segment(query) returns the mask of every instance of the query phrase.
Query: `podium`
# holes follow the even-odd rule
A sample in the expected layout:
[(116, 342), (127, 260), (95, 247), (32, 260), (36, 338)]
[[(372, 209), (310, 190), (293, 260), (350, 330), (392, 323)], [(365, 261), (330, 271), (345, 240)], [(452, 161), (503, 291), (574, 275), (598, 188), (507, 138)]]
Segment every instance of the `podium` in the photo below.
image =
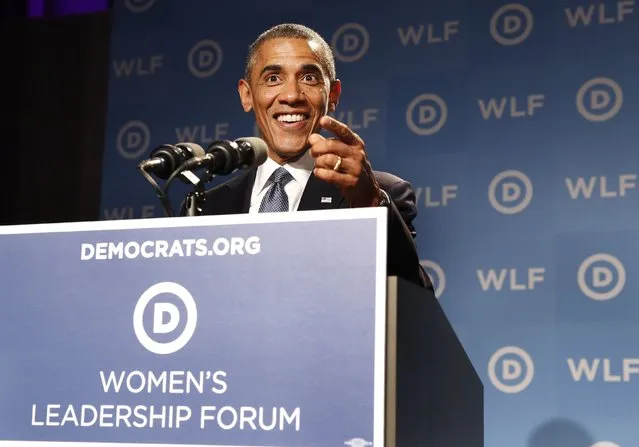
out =
[(167, 218), (0, 227), (2, 306), (0, 317), (0, 447), (153, 446), (268, 447), (350, 447), (483, 446), (483, 386), (433, 294), (400, 278), (386, 276), (386, 208), (266, 214)]

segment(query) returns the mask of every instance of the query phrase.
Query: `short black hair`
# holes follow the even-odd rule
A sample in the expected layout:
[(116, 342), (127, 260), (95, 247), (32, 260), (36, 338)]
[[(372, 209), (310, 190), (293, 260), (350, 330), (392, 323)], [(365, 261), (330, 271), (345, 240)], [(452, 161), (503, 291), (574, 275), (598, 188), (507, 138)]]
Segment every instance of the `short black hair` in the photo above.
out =
[(244, 75), (246, 80), (250, 80), (250, 73), (255, 59), (255, 55), (261, 44), (268, 40), (280, 38), (297, 38), (304, 39), (318, 43), (320, 49), (319, 54), (320, 60), (329, 74), (330, 81), (336, 81), (336, 73), (334, 57), (332, 50), (328, 43), (315, 31), (301, 24), (286, 23), (274, 26), (262, 33), (249, 47), (248, 53), (245, 63), (245, 71)]

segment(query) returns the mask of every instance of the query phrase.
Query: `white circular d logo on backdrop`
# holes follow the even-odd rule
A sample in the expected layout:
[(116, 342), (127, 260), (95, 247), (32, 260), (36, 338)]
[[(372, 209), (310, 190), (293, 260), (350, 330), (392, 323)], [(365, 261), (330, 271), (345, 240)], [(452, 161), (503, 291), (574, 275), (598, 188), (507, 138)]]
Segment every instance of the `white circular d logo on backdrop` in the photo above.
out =
[(521, 172), (516, 170), (508, 170), (502, 172), (493, 178), (488, 189), (488, 195), (489, 201), (493, 208), (504, 214), (515, 214), (520, 212), (527, 208), (531, 201), (533, 196), (533, 186), (531, 181), (528, 176)]
[(518, 3), (511, 3), (499, 8), (493, 15), (490, 22), (490, 32), (492, 36), (499, 44), (507, 46), (512, 45), (516, 45), (522, 42), (529, 36), (533, 29), (534, 21), (532, 12), (525, 6)]
[(445, 125), (448, 115), (448, 110), (445, 102), (439, 95), (427, 93), (421, 94), (414, 98), (409, 104), (406, 111), (406, 123), (410, 130), (414, 133), (421, 136), (428, 136), (436, 133)]
[(134, 13), (141, 13), (146, 11), (150, 9), (157, 0), (124, 0), (124, 4), (126, 8), (130, 11)]
[(195, 77), (202, 78), (208, 77), (216, 73), (222, 65), (223, 59), (223, 52), (221, 46), (216, 42), (210, 39), (206, 39), (198, 42), (189, 52), (187, 62), (190, 71)]
[(357, 23), (349, 23), (339, 27), (333, 35), (331, 44), (336, 59), (345, 62), (353, 62), (362, 58), (368, 50), (370, 43), (370, 37), (365, 27)]
[[(491, 357), (488, 364), (488, 374), (491, 381), (496, 388), (502, 392), (511, 394), (521, 392), (527, 388), (532, 382), (534, 375), (534, 364), (531, 357), (527, 352), (520, 348), (515, 346), (506, 346), (497, 350)], [(500, 365), (502, 371), (498, 371)], [(505, 357), (510, 355), (510, 359)], [(513, 383), (505, 383), (507, 381)]]
[(150, 143), (150, 128), (143, 122), (138, 120), (134, 120), (126, 123), (119, 131), (116, 140), (116, 147), (121, 156), (126, 159), (136, 159), (146, 152)]
[[(582, 292), (588, 297), (594, 300), (601, 301), (613, 299), (621, 293), (625, 285), (626, 279), (626, 272), (623, 263), (615, 257), (609, 254), (603, 253), (598, 253), (587, 258), (582, 262), (578, 270), (578, 284)], [(590, 269), (596, 262), (601, 264)], [(616, 271), (616, 280), (614, 273)], [(590, 270), (590, 275), (587, 274)]]
[(446, 278), (445, 273), (441, 266), (437, 263), (433, 261), (429, 260), (423, 260), (419, 262), (430, 278), (433, 284), (434, 289), (434, 295), (439, 299), (445, 291), (446, 285)]
[(579, 88), (576, 99), (576, 106), (579, 113), (586, 119), (593, 122), (601, 122), (606, 121), (614, 117), (620, 110), (623, 104), (623, 92), (619, 84), (610, 78), (601, 77), (597, 77), (586, 82)]

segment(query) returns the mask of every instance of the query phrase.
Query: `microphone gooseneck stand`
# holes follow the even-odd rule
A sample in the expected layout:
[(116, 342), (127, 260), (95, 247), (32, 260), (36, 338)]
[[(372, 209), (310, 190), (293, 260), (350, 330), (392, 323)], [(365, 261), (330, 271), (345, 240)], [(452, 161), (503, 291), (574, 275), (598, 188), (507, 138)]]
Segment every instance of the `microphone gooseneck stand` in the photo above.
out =
[(196, 159), (192, 159), (190, 163), (183, 164), (170, 175), (166, 182), (163, 193), (168, 196), (168, 191), (172, 183), (179, 175), (181, 179), (186, 179), (195, 188), (186, 195), (185, 206), (186, 216), (197, 216), (202, 214), (205, 197), (204, 185), (213, 178), (207, 172), (204, 177), (199, 177), (192, 172), (191, 169), (201, 167), (205, 165), (203, 161)]
[(176, 217), (168, 195), (170, 187), (175, 179), (179, 177), (193, 186), (193, 190), (186, 195), (184, 205), (187, 216), (197, 216), (202, 214), (204, 203), (206, 199), (204, 186), (215, 177), (208, 172), (201, 178), (194, 174), (191, 169), (204, 166), (204, 163), (185, 163), (177, 169), (173, 171), (166, 181), (162, 189), (149, 173), (139, 164), (138, 169), (154, 189), (163, 207), (167, 217)]
[(145, 178), (151, 185), (155, 191), (164, 209), (165, 213), (168, 217), (174, 217), (174, 215), (170, 201), (167, 195), (162, 191), (157, 183), (146, 170), (142, 165), (138, 165), (138, 169)]

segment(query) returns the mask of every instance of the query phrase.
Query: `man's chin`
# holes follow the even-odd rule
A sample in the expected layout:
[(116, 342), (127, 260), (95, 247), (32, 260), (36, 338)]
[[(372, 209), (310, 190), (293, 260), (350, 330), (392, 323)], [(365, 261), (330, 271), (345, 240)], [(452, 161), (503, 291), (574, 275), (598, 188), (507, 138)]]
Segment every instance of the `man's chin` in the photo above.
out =
[(302, 147), (291, 148), (277, 149), (271, 149), (278, 158), (287, 162), (293, 162), (299, 159), (306, 153), (310, 146), (308, 144)]

